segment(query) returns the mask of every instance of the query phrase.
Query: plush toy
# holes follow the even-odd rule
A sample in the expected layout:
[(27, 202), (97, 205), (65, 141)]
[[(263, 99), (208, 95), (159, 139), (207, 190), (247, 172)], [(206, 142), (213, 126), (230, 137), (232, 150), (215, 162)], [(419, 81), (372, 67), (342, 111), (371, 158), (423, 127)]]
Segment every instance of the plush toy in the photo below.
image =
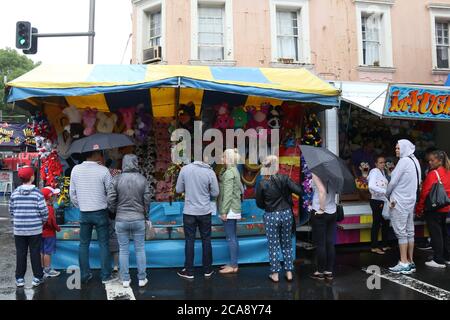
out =
[(82, 116), (82, 120), (85, 127), (83, 133), (85, 136), (89, 136), (95, 133), (95, 126), (97, 119), (97, 109), (94, 109), (88, 108), (83, 112)]
[(312, 113), (311, 114), (307, 116), (305, 114), (304, 125), (305, 123), (304, 130), (304, 135), (303, 135), (301, 143), (307, 145), (315, 146), (316, 147), (320, 147), (322, 143), (321, 133), (320, 128), (320, 123), (317, 118), (316, 114)]
[(33, 120), (32, 129), (35, 137), (43, 137), (44, 139), (48, 139), (52, 141), (56, 141), (56, 133), (54, 129), (50, 124), (47, 118), (43, 113), (39, 112), (33, 117)]
[(74, 106), (69, 106), (71, 107), (68, 107), (63, 110), (63, 114), (65, 114), (69, 120), (70, 126), (70, 131), (69, 131), (72, 137), (72, 138), (77, 139), (81, 138), (83, 136), (83, 132), (84, 128), (82, 124), (82, 116), (80, 111)]
[(141, 104), (137, 106), (137, 114), (135, 126), (135, 135), (136, 139), (139, 143), (143, 143), (148, 135), (151, 129), (151, 123), (152, 119), (149, 113), (145, 110), (145, 105)]
[(302, 188), (303, 192), (302, 195), (303, 203), (303, 207), (306, 211), (310, 211), (312, 208), (312, 202), (314, 191), (313, 192), (312, 181), (312, 174), (307, 165), (305, 160), (303, 156), (301, 156), (300, 161), (301, 161), (302, 183)]
[(98, 121), (97, 122), (97, 127), (96, 125), (97, 132), (102, 133), (112, 133), (113, 131), (118, 118), (116, 114), (112, 113), (108, 115), (108, 114), (101, 112), (97, 112), (96, 116)]
[(123, 108), (119, 109), (119, 112), (122, 116), (123, 121), (125, 125), (125, 129), (124, 133), (129, 136), (133, 136), (134, 132), (133, 127), (135, 116), (136, 108), (132, 107), (128, 108)]
[(274, 106), (276, 107), (271, 106), (269, 107), (268, 118), (268, 126), (272, 129), (280, 129), (281, 125), (281, 106)]
[(385, 165), (386, 171), (388, 176), (391, 176), (391, 174), (395, 167), (395, 164), (393, 162), (389, 161), (387, 161)]
[(56, 150), (52, 150), (48, 156), (42, 159), (41, 164), (40, 174), (41, 178), (44, 183), (44, 185), (49, 186), (53, 188), (57, 188), (59, 184), (58, 181), (59, 177), (62, 175), (63, 169), (62, 165), (57, 154)]
[(233, 117), (234, 124), (234, 128), (237, 129), (242, 128), (243, 130), (246, 126), (248, 121), (248, 115), (244, 108), (245, 107), (240, 106), (234, 108), (231, 114), (232, 119)]
[(222, 103), (222, 104), (215, 107), (216, 113), (216, 119), (214, 124), (214, 128), (224, 131), (228, 129), (234, 128), (234, 121), (232, 117), (230, 115), (229, 108), (227, 103)]
[(368, 190), (368, 178), (370, 167), (368, 163), (366, 162), (362, 162), (359, 167), (360, 170), (362, 174), (361, 176), (356, 178), (355, 180), (356, 188), (359, 190)]
[(195, 106), (193, 102), (189, 102), (188, 104), (181, 104), (179, 107), (177, 115), (178, 125), (179, 128), (183, 128), (191, 132), (193, 132), (194, 127), (195, 113)]
[(68, 151), (70, 148), (72, 141), (72, 139), (69, 132), (65, 130), (62, 133), (58, 134), (57, 139), (57, 152), (60, 157), (64, 159), (66, 159), (70, 158), (70, 153), (69, 155)]
[(263, 129), (269, 129), (268, 123), (267, 120), (268, 105), (264, 104), (258, 109), (254, 107), (249, 107), (248, 111), (251, 117), (247, 124), (247, 128), (252, 128), (256, 130), (259, 138), (267, 138), (267, 130), (265, 134), (264, 135)]
[(45, 105), (44, 108), (44, 113), (46, 116), (49, 122), (55, 130), (58, 135), (64, 131), (64, 127), (68, 125), (69, 124), (69, 120), (66, 115), (62, 112), (62, 107), (53, 105)]

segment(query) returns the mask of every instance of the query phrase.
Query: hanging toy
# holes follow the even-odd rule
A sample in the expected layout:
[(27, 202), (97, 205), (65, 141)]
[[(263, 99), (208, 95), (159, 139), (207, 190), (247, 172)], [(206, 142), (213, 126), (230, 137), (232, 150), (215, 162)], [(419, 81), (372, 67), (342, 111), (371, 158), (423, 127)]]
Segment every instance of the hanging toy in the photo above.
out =
[(304, 124), (305, 122), (304, 133), (304, 134), (302, 138), (301, 143), (305, 145), (309, 145), (317, 147), (320, 147), (322, 143), (320, 127), (320, 123), (317, 118), (316, 114), (312, 113), (308, 116), (305, 115)]
[(265, 134), (262, 130), (266, 129), (265, 130), (269, 129), (267, 118), (268, 109), (270, 105), (264, 104), (263, 103), (259, 109), (258, 109), (252, 106), (248, 108), (248, 112), (250, 115), (250, 119), (247, 124), (247, 128), (251, 128), (255, 129), (258, 137), (263, 139), (267, 138), (267, 130)]
[(151, 129), (151, 125), (152, 121), (151, 115), (145, 110), (145, 105), (141, 104), (137, 106), (137, 114), (135, 126), (135, 134), (136, 140), (140, 143), (144, 143)]
[(192, 133), (194, 129), (195, 111), (195, 106), (193, 102), (189, 102), (188, 104), (181, 104), (179, 107), (177, 115), (178, 127), (181, 128), (185, 129)]
[(240, 106), (234, 108), (231, 114), (232, 119), (233, 117), (234, 124), (234, 128), (237, 129), (243, 129), (246, 127), (248, 120), (248, 115), (244, 108), (245, 107)]
[(70, 125), (70, 129), (69, 131), (73, 139), (78, 139), (83, 137), (83, 134), (84, 128), (82, 124), (82, 116), (80, 111), (74, 106), (71, 106), (64, 109), (63, 112), (67, 117), (69, 120)]
[(97, 132), (102, 133), (112, 133), (113, 131), (118, 118), (117, 115), (113, 113), (108, 115), (108, 114), (101, 112), (97, 112), (96, 116), (98, 121), (97, 122), (97, 127), (96, 125)]
[(234, 121), (230, 114), (229, 108), (227, 103), (222, 103), (222, 104), (215, 107), (216, 113), (216, 119), (214, 124), (214, 128), (221, 130), (222, 130), (224, 133), (226, 129), (230, 129), (234, 128)]
[(272, 129), (280, 129), (281, 125), (281, 115), (282, 109), (281, 111), (281, 106), (274, 106), (276, 107), (271, 106), (269, 107), (268, 118), (268, 126)]
[(134, 132), (133, 127), (135, 116), (136, 108), (132, 107), (130, 108), (123, 108), (119, 109), (119, 113), (122, 115), (123, 121), (125, 125), (125, 129), (124, 134), (128, 135), (129, 136), (133, 136)]
[(95, 133), (95, 126), (97, 119), (96, 115), (97, 113), (97, 109), (94, 109), (88, 108), (83, 112), (82, 117), (83, 123), (85, 127), (83, 133), (85, 136), (89, 136)]

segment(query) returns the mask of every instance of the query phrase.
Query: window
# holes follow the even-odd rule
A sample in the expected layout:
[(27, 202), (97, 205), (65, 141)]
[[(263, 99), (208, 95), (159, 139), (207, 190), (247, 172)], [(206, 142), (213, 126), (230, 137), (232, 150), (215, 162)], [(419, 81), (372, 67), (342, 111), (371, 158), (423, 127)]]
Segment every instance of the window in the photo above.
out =
[(224, 6), (199, 6), (198, 11), (198, 56), (200, 60), (224, 60), (225, 48), (224, 49), (225, 39), (224, 31), (225, 25), (224, 17), (225, 13), (225, 9)]
[(439, 22), (437, 21), (435, 26), (436, 56), (437, 68), (449, 68), (449, 51), (450, 47), (449, 42), (449, 23), (445, 22)]
[(299, 34), (299, 11), (285, 11), (277, 10), (276, 16), (277, 32), (277, 55), (278, 59), (292, 59), (295, 61), (300, 61)]
[(365, 14), (365, 13), (361, 16), (362, 40), (363, 65), (374, 66), (380, 66), (380, 57), (381, 43), (380, 39), (381, 23), (381, 15), (377, 14)]
[(386, 70), (390, 69), (394, 70), (393, 65), (392, 33), (391, 30), (391, 7), (396, 2), (393, 0), (355, 0), (356, 5), (357, 23), (358, 54), (359, 66), (372, 68), (376, 68), (380, 67)]
[(150, 47), (159, 46), (161, 45), (161, 13), (159, 10), (158, 12), (154, 12), (149, 14), (149, 27), (150, 25), (149, 34), (149, 43)]

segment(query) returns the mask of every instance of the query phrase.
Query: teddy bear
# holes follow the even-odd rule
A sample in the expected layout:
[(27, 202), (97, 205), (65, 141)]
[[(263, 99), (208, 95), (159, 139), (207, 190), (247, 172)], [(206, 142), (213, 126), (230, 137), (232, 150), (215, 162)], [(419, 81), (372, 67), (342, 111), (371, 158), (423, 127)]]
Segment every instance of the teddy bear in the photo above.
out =
[(194, 127), (195, 113), (195, 106), (193, 102), (189, 102), (188, 104), (182, 104), (180, 105), (177, 113), (178, 127), (181, 128), (185, 129), (191, 132), (193, 132)]
[(48, 120), (55, 130), (57, 134), (63, 133), (65, 126), (69, 125), (69, 121), (67, 117), (63, 112), (62, 114), (62, 107), (55, 105), (44, 105), (44, 113), (46, 116)]
[(84, 128), (82, 124), (82, 116), (80, 111), (74, 106), (69, 106), (63, 110), (63, 112), (67, 117), (69, 119), (69, 123), (70, 127), (68, 131), (69, 131), (73, 139), (78, 139), (83, 137), (83, 134)]
[(268, 105), (264, 104), (258, 109), (254, 107), (253, 106), (248, 108), (248, 112), (250, 115), (250, 119), (247, 124), (247, 128), (252, 128), (256, 130), (257, 134), (258, 137), (263, 139), (268, 137), (267, 136), (267, 130), (269, 128), (267, 118)]
[(82, 114), (82, 121), (85, 128), (83, 132), (84, 136), (89, 136), (95, 133), (95, 126), (97, 119), (96, 115), (97, 113), (97, 109), (95, 109), (87, 108)]
[(215, 107), (216, 113), (216, 119), (213, 127), (220, 130), (224, 131), (228, 129), (234, 128), (234, 121), (230, 114), (228, 104), (226, 103), (222, 103), (222, 104)]
[(98, 121), (96, 126), (97, 132), (102, 133), (112, 133), (113, 131), (118, 118), (116, 114), (112, 113), (109, 115), (105, 113), (101, 112), (97, 112), (96, 116)]
[(248, 115), (244, 108), (245, 107), (239, 106), (234, 108), (231, 114), (232, 119), (233, 117), (234, 124), (234, 128), (237, 129), (242, 128), (242, 129), (246, 127), (248, 120)]
[(131, 107), (129, 108), (121, 108), (119, 109), (119, 113), (121, 114), (125, 128), (124, 134), (128, 135), (129, 136), (133, 136), (134, 132), (133, 127), (135, 116), (136, 109), (135, 107)]
[(281, 106), (278, 106), (280, 105), (274, 107), (270, 105), (268, 113), (268, 126), (272, 129), (280, 129), (281, 125), (281, 111), (282, 113)]
[(145, 140), (151, 129), (151, 125), (152, 119), (149, 113), (145, 110), (145, 105), (141, 104), (136, 107), (137, 109), (137, 114), (135, 126), (135, 135), (136, 139), (139, 143), (143, 143)]

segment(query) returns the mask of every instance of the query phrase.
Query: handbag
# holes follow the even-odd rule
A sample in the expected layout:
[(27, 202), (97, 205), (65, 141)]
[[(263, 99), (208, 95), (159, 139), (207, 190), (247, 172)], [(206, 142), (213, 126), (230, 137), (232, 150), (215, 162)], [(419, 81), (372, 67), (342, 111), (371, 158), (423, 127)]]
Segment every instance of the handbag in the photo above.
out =
[(344, 209), (342, 204), (338, 204), (336, 208), (336, 222), (340, 222), (344, 220)]
[(435, 173), (439, 181), (433, 184), (431, 190), (427, 196), (425, 204), (425, 211), (429, 212), (431, 211), (435, 211), (444, 207), (450, 205), (450, 200), (440, 178), (439, 174), (437, 170), (434, 170)]

